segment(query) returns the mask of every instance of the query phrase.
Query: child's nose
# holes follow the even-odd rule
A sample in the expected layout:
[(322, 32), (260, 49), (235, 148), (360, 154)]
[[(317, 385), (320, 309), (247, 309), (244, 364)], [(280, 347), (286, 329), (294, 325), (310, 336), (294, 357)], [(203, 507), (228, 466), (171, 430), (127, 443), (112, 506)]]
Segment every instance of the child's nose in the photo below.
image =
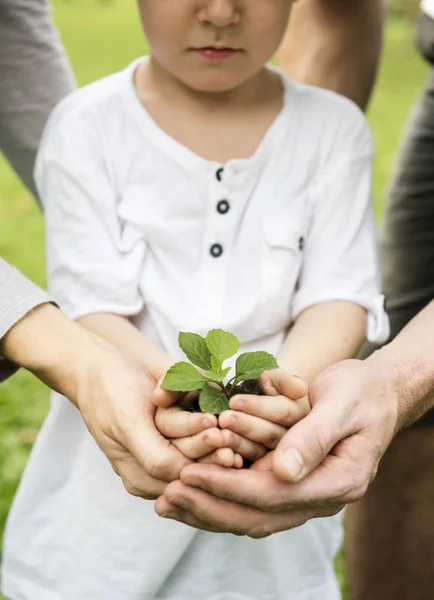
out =
[(216, 27), (220, 28), (239, 23), (240, 17), (240, 0), (205, 0), (204, 5), (201, 11), (200, 16), (202, 22), (207, 23)]

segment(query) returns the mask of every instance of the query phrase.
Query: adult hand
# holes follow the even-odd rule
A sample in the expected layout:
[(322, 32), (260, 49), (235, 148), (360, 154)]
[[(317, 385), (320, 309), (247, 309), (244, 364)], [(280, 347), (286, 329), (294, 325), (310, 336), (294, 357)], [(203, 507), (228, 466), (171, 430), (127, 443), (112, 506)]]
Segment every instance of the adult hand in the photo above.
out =
[[(155, 386), (155, 382), (145, 374), (139, 366), (116, 350), (102, 343), (93, 358), (80, 371), (78, 379), (76, 403), (90, 432), (100, 448), (108, 458), (114, 470), (121, 478), (126, 489), (130, 494), (147, 499), (155, 499), (163, 493), (168, 482), (178, 479), (182, 468), (191, 462), (157, 430), (154, 419), (155, 408), (150, 401), (150, 396)], [(194, 422), (191, 430), (194, 435), (204, 428), (200, 422), (196, 431)]]
[[(27, 315), (12, 328), (0, 342), (0, 354), (33, 372), (50, 387), (65, 395), (78, 407), (90, 432), (121, 478), (127, 491), (132, 495), (153, 500), (163, 493), (168, 482), (179, 478), (182, 468), (192, 462), (159, 433), (154, 422), (155, 409), (149, 398), (156, 384), (133, 359), (125, 355), (103, 340), (67, 318), (54, 306), (47, 304), (39, 307)], [(195, 427), (203, 427), (201, 423), (194, 422), (191, 431), (195, 434)], [(210, 426), (215, 424), (211, 419)]]
[(330, 516), (340, 511), (344, 505), (360, 498), (375, 475), (379, 461), (398, 427), (398, 395), (391, 377), (386, 377), (386, 372), (378, 352), (365, 361), (351, 360), (336, 364), (324, 371), (310, 387), (311, 413), (289, 430), (274, 453), (261, 460), (261, 468), (272, 466), (273, 471), (251, 469), (240, 472), (211, 465), (193, 465), (185, 467), (181, 474), (181, 480), (171, 483), (156, 503), (156, 512), (162, 516), (179, 520), (197, 528), (211, 531), (226, 532), (258, 538), (301, 525), (311, 518)]

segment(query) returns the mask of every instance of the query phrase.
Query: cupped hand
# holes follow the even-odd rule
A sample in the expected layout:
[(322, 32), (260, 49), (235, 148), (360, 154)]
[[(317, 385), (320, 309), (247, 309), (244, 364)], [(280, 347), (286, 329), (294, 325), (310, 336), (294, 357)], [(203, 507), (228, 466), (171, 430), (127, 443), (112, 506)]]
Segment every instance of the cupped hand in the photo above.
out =
[(84, 422), (100, 448), (108, 458), (114, 470), (121, 478), (126, 489), (130, 494), (147, 499), (155, 499), (161, 495), (169, 482), (179, 479), (182, 468), (192, 462), (157, 430), (154, 420), (155, 410), (150, 398), (156, 383), (145, 374), (138, 364), (108, 344), (95, 340), (95, 344), (90, 354), (84, 358), (75, 376), (77, 381), (75, 402), (81, 412)]
[(212, 465), (191, 464), (182, 470), (181, 479), (168, 485), (163, 496), (157, 500), (155, 507), (158, 514), (181, 521), (199, 529), (245, 535), (257, 538), (301, 525), (311, 518), (335, 515), (345, 505), (360, 498), (375, 475), (379, 461), (396, 432), (398, 417), (397, 391), (390, 384), (375, 356), (365, 361), (350, 360), (335, 364), (323, 372), (311, 385), (309, 393), (312, 411), (288, 431), (273, 454), (268, 455), (252, 469), (237, 471)]

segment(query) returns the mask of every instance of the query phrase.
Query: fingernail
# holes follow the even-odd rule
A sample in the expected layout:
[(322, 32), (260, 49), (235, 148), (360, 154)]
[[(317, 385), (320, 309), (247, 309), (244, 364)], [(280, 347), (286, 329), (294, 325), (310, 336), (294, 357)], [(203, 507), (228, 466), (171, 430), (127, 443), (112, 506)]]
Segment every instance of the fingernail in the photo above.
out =
[(298, 480), (300, 477), (304, 468), (304, 464), (303, 459), (301, 455), (297, 450), (293, 449), (289, 449), (284, 452), (284, 465), (288, 473), (294, 481)]
[(212, 427), (213, 425), (213, 423), (207, 418), (203, 418), (201, 422), (202, 426), (206, 429)]

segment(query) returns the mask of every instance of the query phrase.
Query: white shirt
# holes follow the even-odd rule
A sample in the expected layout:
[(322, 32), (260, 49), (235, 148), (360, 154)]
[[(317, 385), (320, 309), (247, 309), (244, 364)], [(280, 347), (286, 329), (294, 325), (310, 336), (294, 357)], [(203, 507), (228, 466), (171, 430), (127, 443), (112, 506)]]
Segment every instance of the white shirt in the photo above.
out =
[[(237, 334), (242, 352), (257, 348), (277, 353), (290, 322), (310, 304), (335, 299), (357, 302), (369, 311), (369, 339), (381, 340), (389, 333), (378, 284), (374, 221), (370, 201), (371, 138), (362, 113), (350, 102), (332, 93), (285, 81), (285, 105), (253, 157), (221, 165), (201, 158), (161, 131), (137, 99), (132, 78), (135, 65), (75, 93), (58, 107), (48, 125), (38, 159), (36, 178), (46, 215), (49, 290), (72, 319), (101, 310), (132, 316), (142, 332), (174, 355), (181, 357), (176, 338), (180, 330), (204, 333), (217, 326)], [(63, 397), (53, 394), (51, 410), (36, 443), (10, 516), (5, 537), (3, 589), (13, 600), (305, 600), (335, 600), (340, 597), (331, 562), (341, 542), (341, 517), (314, 520), (301, 527), (261, 540), (202, 532), (156, 517), (152, 503), (129, 496), (86, 429), (77, 410)]]
[(421, 10), (427, 15), (434, 19), (434, 0), (422, 0), (421, 5)]

